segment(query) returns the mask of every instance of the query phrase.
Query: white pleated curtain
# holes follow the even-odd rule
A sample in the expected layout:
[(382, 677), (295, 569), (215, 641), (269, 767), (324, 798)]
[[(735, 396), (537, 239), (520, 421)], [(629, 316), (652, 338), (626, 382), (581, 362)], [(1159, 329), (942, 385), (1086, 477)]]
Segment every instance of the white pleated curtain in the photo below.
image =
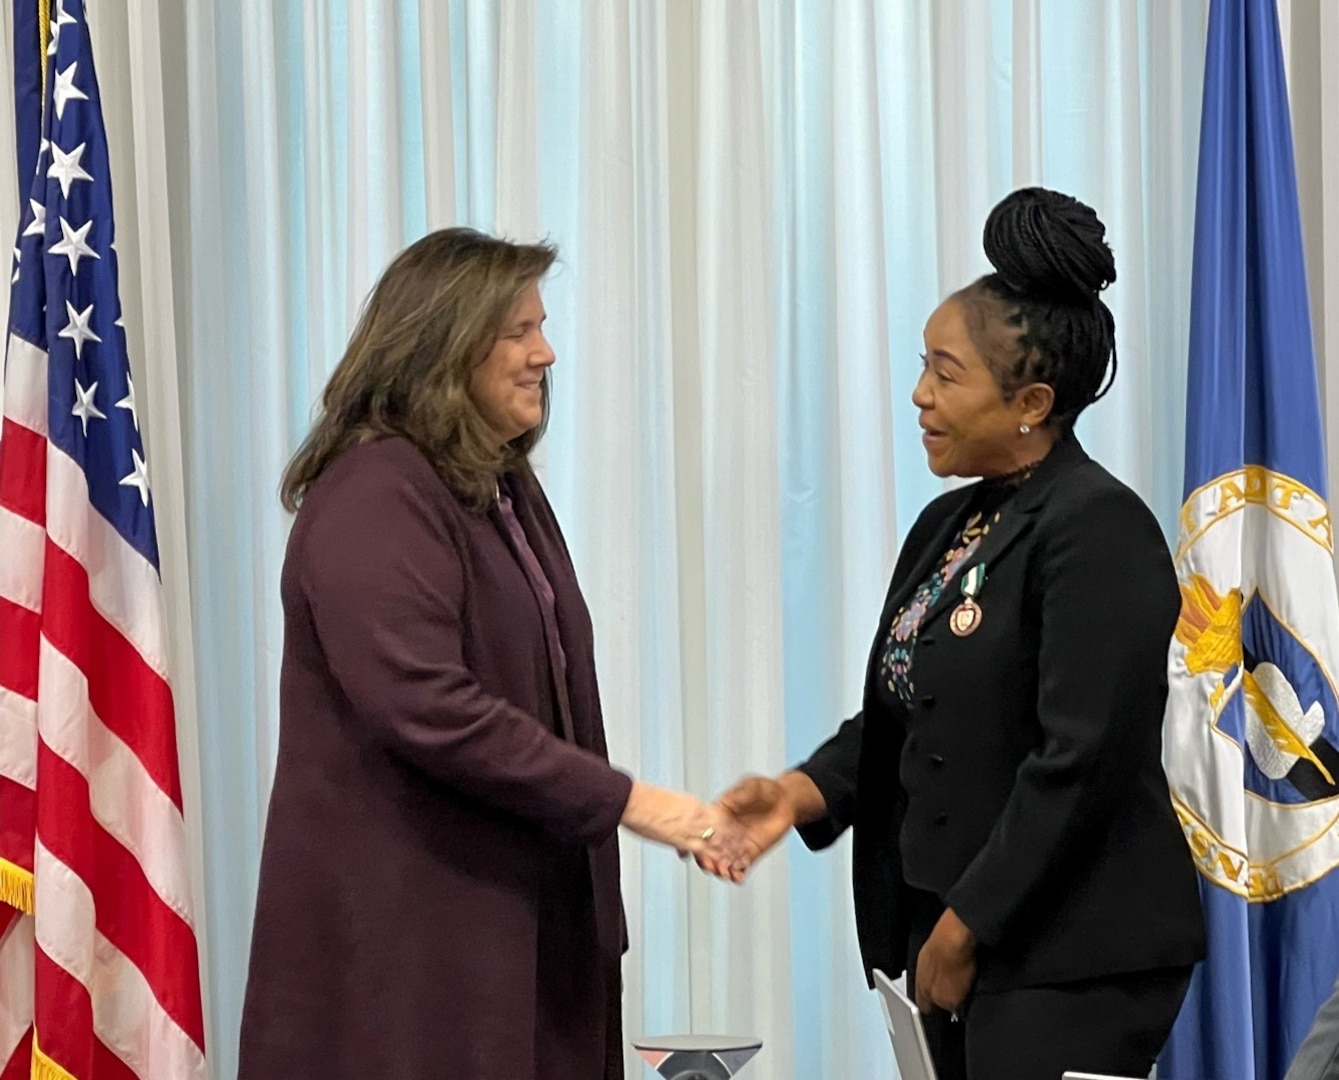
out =
[[(540, 460), (594, 613), (612, 756), (644, 777), (711, 795), (746, 770), (776, 770), (807, 752), (858, 704), (861, 672), (899, 535), (938, 486), (925, 472), (909, 397), (922, 322), (941, 296), (984, 270), (978, 237), (988, 207), (1014, 185), (1043, 181), (1089, 199), (1111, 224), (1123, 280), (1114, 296), (1126, 365), (1116, 393), (1093, 422), (1093, 446), (1171, 515), (1180, 494), (1179, 418), (1203, 9), (1151, 14), (1129, 5), (1068, 5), (1042, 22), (1040, 4), (505, 2), (430, 4), (196, 5), (214, 48), (192, 50), (191, 174), (207, 186), (191, 200), (193, 545), (206, 760), (239, 764), (205, 773), (212, 952), (221, 1039), (231, 1039), (242, 986), (237, 943), (245, 939), (273, 745), (280, 628), (273, 589), (287, 525), (271, 492), (374, 274), (398, 248), (431, 227), (458, 221), (519, 238), (552, 237), (564, 258), (546, 293), (557, 354), (553, 421)], [(885, 1036), (861, 980), (851, 926), (847, 855), (799, 856), (794, 842), (739, 891), (700, 879), (667, 852), (626, 843), (626, 889), (633, 948), (626, 967), (628, 1033), (693, 1029), (758, 1033), (767, 1044), (759, 1076), (891, 1076)], [(1184, 50), (1150, 56), (1168, 23)], [(1182, 180), (1148, 200), (1157, 168)], [(218, 491), (242, 511), (220, 520)], [(1149, 258), (1147, 234), (1166, 237)]]
[[(1042, 182), (1090, 201), (1108, 223), (1121, 279), (1108, 295), (1117, 318), (1122, 371), (1112, 394), (1080, 428), (1090, 450), (1137, 487), (1170, 526), (1180, 498), (1190, 253), (1206, 2), (1035, 0), (311, 0), (277, 5), (260, 0), (132, 0), (94, 25), (113, 152), (127, 319), (149, 400), (148, 439), (179, 658), (178, 693), (189, 813), (200, 829), (212, 1067), (218, 1078), (233, 1076), (256, 872), (275, 749), (281, 628), (277, 583), (288, 524), (274, 491), (374, 277), (395, 251), (429, 229), (455, 223), (559, 243), (563, 259), (545, 290), (557, 360), (552, 426), (538, 456), (593, 611), (611, 756), (642, 777), (712, 795), (746, 771), (775, 771), (805, 755), (858, 705), (863, 667), (898, 539), (940, 484), (926, 473), (910, 398), (924, 320), (942, 296), (984, 270), (979, 237), (988, 208), (1011, 187)], [(625, 891), (633, 946), (625, 967), (627, 1033), (699, 1030), (759, 1034), (767, 1045), (749, 1073), (762, 1079), (893, 1077), (886, 1036), (860, 975), (850, 908), (848, 846), (814, 857), (792, 840), (739, 890), (705, 880), (666, 851), (625, 842)], [(1320, 212), (1339, 182), (1339, 76), (1319, 63), (1325, 40), (1339, 48), (1339, 13), (1289, 1), (1294, 89), (1318, 328), (1339, 340), (1339, 221)], [(1339, 416), (1339, 377), (1325, 386)]]

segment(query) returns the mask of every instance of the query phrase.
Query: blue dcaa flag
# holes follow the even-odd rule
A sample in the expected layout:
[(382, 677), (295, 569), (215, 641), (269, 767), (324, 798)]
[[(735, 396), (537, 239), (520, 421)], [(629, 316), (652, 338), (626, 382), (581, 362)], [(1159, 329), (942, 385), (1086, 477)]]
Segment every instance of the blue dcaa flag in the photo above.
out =
[(1326, 502), (1325, 459), (1282, 55), (1274, 0), (1211, 0), (1196, 213), (1190, 343), (1185, 492), (1176, 557), (1184, 604), (1169, 659), (1170, 688), (1165, 753), (1175, 804), (1198, 868), (1208, 927), (1209, 957), (1197, 972), (1157, 1075), (1176, 1080), (1279, 1080), (1339, 973), (1339, 721), (1335, 679), (1339, 672), (1339, 608), (1333, 564), (1333, 529)]

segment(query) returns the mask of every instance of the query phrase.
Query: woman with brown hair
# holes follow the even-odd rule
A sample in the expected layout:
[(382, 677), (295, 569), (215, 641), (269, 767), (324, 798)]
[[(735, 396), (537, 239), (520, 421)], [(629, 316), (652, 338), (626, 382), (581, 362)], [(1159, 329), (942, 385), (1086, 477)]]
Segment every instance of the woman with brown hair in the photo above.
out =
[(285, 631), (278, 758), (264, 845), (241, 1040), (240, 1080), (457, 1077), (470, 1080), (595, 1080), (622, 1076), (620, 956), (627, 946), (619, 890), (617, 825), (686, 853), (724, 853), (730, 833), (722, 812), (693, 798), (634, 781), (608, 764), (594, 665), (591, 623), (559, 527), (526, 458), (545, 428), (551, 351), (539, 283), (557, 255), (551, 246), (511, 244), (463, 228), (431, 233), (401, 253), (380, 279), (324, 395), (322, 415), (289, 466), (282, 485), (283, 504), (296, 513), (282, 576)]

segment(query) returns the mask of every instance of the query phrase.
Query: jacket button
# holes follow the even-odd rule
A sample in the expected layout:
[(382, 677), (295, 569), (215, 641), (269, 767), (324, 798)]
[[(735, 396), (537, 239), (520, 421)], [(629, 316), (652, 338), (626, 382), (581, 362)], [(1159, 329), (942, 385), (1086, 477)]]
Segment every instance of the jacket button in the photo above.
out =
[(921, 697), (920, 702), (923, 708), (930, 709), (936, 705), (936, 699), (934, 695), (927, 694)]
[(945, 825), (948, 821), (948, 814), (945, 812), (941, 812), (936, 814), (933, 820), (935, 825)]
[(945, 760), (942, 755), (936, 754), (931, 754), (929, 757), (930, 762), (933, 767), (940, 770), (944, 765)]
[(935, 645), (935, 640), (933, 636), (926, 636), (924, 637), (918, 637), (917, 642), (918, 647), (924, 646), (926, 647)]

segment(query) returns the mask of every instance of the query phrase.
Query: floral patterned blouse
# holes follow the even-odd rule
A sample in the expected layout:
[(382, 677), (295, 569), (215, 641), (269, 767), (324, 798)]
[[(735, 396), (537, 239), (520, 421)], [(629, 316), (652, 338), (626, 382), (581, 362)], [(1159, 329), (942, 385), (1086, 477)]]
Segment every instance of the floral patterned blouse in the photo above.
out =
[(971, 504), (973, 509), (930, 576), (921, 583), (891, 620), (878, 672), (883, 686), (904, 704), (910, 704), (914, 693), (912, 662), (920, 626), (927, 612), (936, 604), (959, 570), (976, 552), (994, 524), (999, 521), (1004, 503), (1035, 470), (1033, 465), (1007, 476), (980, 482)]

